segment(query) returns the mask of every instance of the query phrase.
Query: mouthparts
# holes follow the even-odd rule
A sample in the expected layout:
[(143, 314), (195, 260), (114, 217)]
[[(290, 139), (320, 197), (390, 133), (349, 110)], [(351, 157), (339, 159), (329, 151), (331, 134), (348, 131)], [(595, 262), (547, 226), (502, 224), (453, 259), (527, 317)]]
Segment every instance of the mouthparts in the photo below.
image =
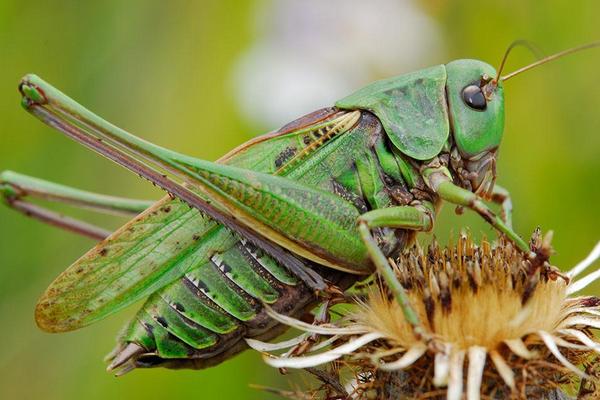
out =
[(484, 153), (476, 158), (467, 161), (465, 166), (469, 173), (469, 180), (471, 184), (473, 192), (487, 200), (491, 199), (492, 193), (496, 179), (496, 151), (492, 150)]

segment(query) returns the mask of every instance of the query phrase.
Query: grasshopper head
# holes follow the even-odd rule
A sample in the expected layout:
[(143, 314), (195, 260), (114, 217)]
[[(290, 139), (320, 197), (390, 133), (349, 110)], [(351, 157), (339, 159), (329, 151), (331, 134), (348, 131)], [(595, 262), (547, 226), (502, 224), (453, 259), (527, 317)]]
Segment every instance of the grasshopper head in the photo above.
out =
[(468, 179), (471, 184), (472, 190), (483, 195), (489, 194), (495, 181), (495, 165), (496, 153), (502, 137), (504, 125), (504, 101), (502, 84), (494, 79), (496, 72), (494, 68), (482, 61), (465, 59), (452, 62), (446, 65), (447, 77), (446, 89), (449, 108), (449, 114), (452, 134), (458, 151), (465, 162), (465, 166), (469, 173)]

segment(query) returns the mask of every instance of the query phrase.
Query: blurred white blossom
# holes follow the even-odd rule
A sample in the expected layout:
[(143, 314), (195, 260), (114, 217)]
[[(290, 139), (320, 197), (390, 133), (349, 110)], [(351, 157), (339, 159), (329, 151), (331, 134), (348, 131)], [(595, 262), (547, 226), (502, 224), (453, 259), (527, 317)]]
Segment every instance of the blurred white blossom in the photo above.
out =
[(237, 101), (244, 116), (260, 126), (274, 128), (315, 109), (331, 105), (337, 100), (370, 81), (407, 72), (425, 66), (439, 51), (440, 34), (434, 22), (410, 0), (281, 0), (265, 2), (256, 13), (257, 39), (250, 49), (241, 57), (234, 70), (234, 83)]

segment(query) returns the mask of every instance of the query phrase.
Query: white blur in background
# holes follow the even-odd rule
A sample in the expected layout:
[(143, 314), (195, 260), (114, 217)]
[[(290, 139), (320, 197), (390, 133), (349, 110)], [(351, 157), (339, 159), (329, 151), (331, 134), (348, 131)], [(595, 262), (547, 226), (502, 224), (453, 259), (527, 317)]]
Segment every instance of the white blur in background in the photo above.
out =
[(240, 59), (234, 69), (233, 78), (235, 96), (244, 117), (260, 128), (270, 129), (278, 127), (300, 116), (319, 108), (333, 105), (335, 101), (374, 80), (397, 75), (427, 66), (429, 60), (440, 57), (440, 35), (436, 24), (412, 0), (272, 0), (262, 4), (255, 15), (256, 41)]

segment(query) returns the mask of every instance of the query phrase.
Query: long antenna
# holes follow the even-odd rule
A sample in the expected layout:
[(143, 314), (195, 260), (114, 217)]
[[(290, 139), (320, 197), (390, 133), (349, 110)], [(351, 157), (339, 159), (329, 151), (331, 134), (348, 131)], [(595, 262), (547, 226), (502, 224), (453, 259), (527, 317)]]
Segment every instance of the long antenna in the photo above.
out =
[(504, 76), (500, 76), (500, 80), (505, 81), (521, 73), (536, 67), (570, 54), (572, 54), (584, 50), (596, 47), (600, 47), (600, 41), (594, 42), (575, 47), (553, 54), (535, 62), (521, 68)]
[(526, 47), (528, 49), (535, 55), (538, 60), (542, 58), (543, 54), (537, 46), (533, 43), (527, 40), (523, 39), (519, 39), (512, 42), (507, 49), (503, 57), (500, 65), (497, 70), (497, 74), (494, 80), (496, 83), (500, 78), (501, 74), (505, 66), (505, 64), (509, 55), (514, 48), (520, 46)]

